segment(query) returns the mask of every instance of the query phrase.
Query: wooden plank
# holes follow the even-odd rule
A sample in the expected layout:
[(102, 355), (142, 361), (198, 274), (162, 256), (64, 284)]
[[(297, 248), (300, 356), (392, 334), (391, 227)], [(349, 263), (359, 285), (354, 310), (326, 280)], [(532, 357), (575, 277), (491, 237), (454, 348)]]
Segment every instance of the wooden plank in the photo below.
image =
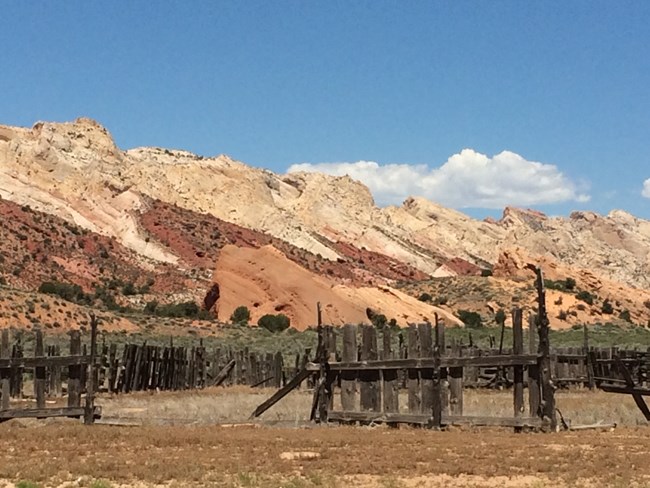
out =
[[(10, 404), (10, 388), (11, 370), (7, 367), (0, 369), (0, 409), (5, 410), (9, 408)], [(0, 362), (4, 359), (9, 358), (11, 353), (10, 350), (10, 345), (9, 332), (7, 329), (3, 329), (1, 333), (0, 342)]]
[[(342, 371), (341, 376), (341, 403), (344, 410), (356, 410), (356, 386), (357, 372), (355, 368), (349, 368), (351, 369)], [(357, 346), (357, 325), (345, 324), (343, 328), (342, 361), (349, 364), (356, 363), (358, 359)], [(331, 367), (333, 363), (329, 363)], [(321, 366), (315, 365), (319, 368)]]
[[(34, 376), (34, 393), (36, 400), (36, 408), (40, 409), (45, 408), (45, 394), (46, 370), (44, 366), (35, 367)], [(38, 329), (35, 333), (36, 338), (35, 347), (35, 355), (40, 357), (45, 356), (42, 330)]]
[(90, 360), (88, 355), (76, 354), (78, 355), (60, 356), (48, 356), (42, 355), (31, 357), (13, 357), (0, 359), (0, 369), (9, 368), (33, 368), (40, 367), (49, 368), (57, 366), (62, 367), (66, 367), (76, 365), (86, 365)]
[[(386, 370), (381, 372), (383, 373), (383, 412), (395, 413), (399, 412), (399, 395), (398, 370)], [(393, 358), (392, 339), (392, 332), (390, 327), (384, 327), (383, 334), (383, 357), (385, 361)]]
[(211, 386), (217, 386), (221, 385), (228, 376), (235, 366), (236, 360), (232, 359), (216, 376), (211, 382)]
[[(421, 396), (419, 381), (419, 371), (416, 369), (409, 368), (407, 372), (408, 402), (408, 410), (410, 414), (418, 414), (422, 413), (421, 406)], [(420, 349), (418, 331), (415, 325), (411, 324), (408, 328), (408, 359), (404, 360), (393, 360), (387, 364), (401, 364), (407, 367), (406, 361), (413, 363), (417, 361), (421, 361), (421, 359), (415, 359), (420, 357)], [(334, 369), (334, 365), (330, 366)]]
[(602, 383), (599, 385), (599, 389), (605, 392), (612, 393), (625, 394), (646, 396), (650, 396), (650, 388), (646, 388), (635, 386), (619, 385), (607, 383)]
[[(81, 378), (81, 366), (77, 364), (68, 366), (68, 407), (80, 407), (81, 390), (81, 386), (80, 382)], [(79, 330), (71, 330), (70, 349), (70, 356), (81, 356), (81, 339)]]
[[(650, 410), (645, 402), (642, 395), (637, 392), (631, 393), (631, 394), (638, 408), (640, 409), (647, 421), (650, 421)], [(635, 388), (636, 386), (632, 377), (629, 371), (625, 365), (619, 361), (618, 366), (619, 370), (622, 374), (627, 384), (627, 388)]]
[(583, 323), (583, 352), (585, 359), (585, 363), (587, 378), (587, 385), (592, 391), (595, 387), (593, 359), (593, 356), (590, 352), (589, 345), (588, 332), (587, 325)]
[(302, 383), (306, 379), (315, 373), (303, 369), (282, 388), (279, 390), (272, 396), (256, 408), (254, 412), (251, 414), (250, 419), (260, 416), (262, 414), (274, 405)]
[[(449, 368), (450, 412), (452, 416), (459, 416), (463, 414), (463, 380), (464, 372), (463, 368), (456, 367), (456, 368)], [(463, 350), (458, 344), (454, 343), (452, 347), (452, 354), (455, 356), (462, 356)]]
[[(85, 408), (81, 407), (62, 407), (58, 408), (45, 408), (41, 409), (37, 408), (25, 409), (0, 410), (0, 421), (3, 421), (15, 418), (39, 418), (62, 417), (76, 417), (78, 418), (84, 416)], [(93, 410), (93, 415), (98, 418), (101, 416), (101, 407), (97, 406)]]
[(85, 405), (84, 422), (86, 425), (90, 425), (94, 422), (95, 416), (94, 401), (95, 403), (96, 373), (97, 337), (98, 321), (95, 315), (91, 313), (90, 316), (91, 336), (90, 353), (90, 362), (88, 365)]
[[(447, 368), (476, 366), (474, 367), (492, 368), (501, 366), (506, 367), (536, 365), (538, 360), (538, 355), (521, 355), (485, 356), (477, 355), (468, 357), (458, 356), (454, 357), (448, 356), (440, 358), (440, 366)], [(435, 362), (433, 358), (418, 358), (414, 359), (408, 358), (406, 359), (399, 359), (368, 361), (330, 363), (330, 369), (333, 371), (350, 371), (403, 369), (416, 370), (430, 369), (435, 368)], [(304, 368), (314, 371), (318, 370), (318, 363), (307, 363)], [(415, 334), (417, 338), (417, 329)]]
[[(402, 423), (427, 425), (430, 421), (430, 416), (423, 414), (414, 414), (371, 412), (339, 411), (331, 411), (329, 414), (329, 421), (349, 422)], [(541, 427), (542, 423), (540, 419), (536, 417), (522, 417), (518, 418), (506, 417), (472, 416), (461, 416), (443, 415), (441, 421), (441, 425), (462, 425), (485, 426), (514, 427)]]
[(440, 321), (437, 314), (435, 316), (435, 331), (436, 337), (434, 351), (434, 372), (433, 395), (433, 403), (431, 411), (432, 420), (431, 421), (431, 427), (438, 429), (442, 426), (442, 416), (448, 413), (448, 399), (447, 376), (447, 370), (441, 367), (441, 355), (446, 354), (445, 331), (445, 327), (444, 322)]
[[(420, 370), (421, 408), (421, 412), (432, 412), (434, 401), (434, 368)], [(420, 347), (420, 356), (423, 358), (433, 358), (433, 346), (432, 329), (430, 323), (421, 323), (417, 325)]]
[[(523, 366), (514, 366), (513, 379), (514, 384), (513, 391), (514, 418), (518, 418), (523, 417), (524, 409), (524, 371)], [(515, 308), (512, 312), (513, 336), (513, 355), (519, 355), (524, 353), (523, 326), (523, 317), (521, 308)], [(518, 432), (522, 429), (516, 427), (514, 432)]]
[[(528, 366), (528, 386), (529, 408), (529, 416), (540, 416), (541, 396), (539, 377), (539, 367), (537, 363)], [(536, 322), (537, 320), (535, 315), (531, 313), (529, 316), (529, 326), (528, 328), (529, 332), (532, 336), (536, 335)]]
[[(364, 370), (359, 374), (360, 388), (360, 406), (361, 410), (377, 412), (381, 411), (381, 401), (379, 385), (379, 376), (376, 370)], [(361, 361), (376, 361), (378, 358), (376, 330), (374, 326), (361, 326), (362, 338)]]

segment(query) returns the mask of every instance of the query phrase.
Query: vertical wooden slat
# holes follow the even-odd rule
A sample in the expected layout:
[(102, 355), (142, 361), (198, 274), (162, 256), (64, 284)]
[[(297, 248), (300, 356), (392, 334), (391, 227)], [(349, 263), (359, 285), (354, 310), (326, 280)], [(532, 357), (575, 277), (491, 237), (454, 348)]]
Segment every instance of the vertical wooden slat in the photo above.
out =
[[(383, 408), (385, 412), (394, 413), (399, 413), (399, 395), (398, 370), (385, 370), (383, 373)], [(392, 348), (392, 332), (390, 327), (384, 327), (383, 332), (383, 355), (384, 359), (392, 359), (394, 355)]]
[(97, 367), (96, 363), (97, 349), (97, 334), (98, 322), (94, 314), (91, 314), (90, 318), (91, 334), (90, 355), (86, 378), (87, 378), (86, 393), (85, 403), (84, 422), (87, 425), (94, 423), (95, 382), (96, 377), (95, 373)]
[[(448, 415), (449, 411), (449, 389), (448, 372), (447, 368), (439, 368), (439, 385), (436, 386), (440, 389), (440, 397), (442, 412)], [(436, 336), (435, 343), (437, 347), (438, 355), (441, 357), (446, 355), (446, 335), (445, 333), (446, 329), (444, 320), (440, 319), (436, 313), (435, 318), (435, 332)]]
[[(421, 413), (421, 401), (418, 370), (413, 369), (409, 369), (407, 373), (408, 401), (408, 407), (409, 413)], [(411, 323), (408, 328), (408, 358), (411, 359), (420, 357), (420, 350), (417, 326)]]
[[(453, 415), (463, 415), (463, 382), (464, 372), (462, 367), (458, 367), (456, 368), (449, 368), (450, 404), (450, 413)], [(452, 347), (452, 354), (458, 357), (462, 357), (463, 353), (463, 347), (455, 342)]]
[[(10, 406), (10, 388), (11, 368), (5, 368), (0, 370), (0, 410), (8, 410)], [(10, 345), (9, 332), (7, 329), (3, 329), (1, 334), (0, 345), (0, 359), (6, 359), (10, 358)]]
[[(379, 384), (379, 375), (377, 371), (364, 371), (359, 374), (360, 386), (360, 404), (361, 410), (377, 412), (381, 411)], [(376, 360), (378, 359), (376, 330), (374, 326), (362, 326), (362, 342), (361, 361)]]
[[(514, 388), (513, 389), (514, 396), (513, 400), (514, 408), (514, 417), (518, 418), (523, 416), (524, 406), (524, 384), (523, 382), (524, 370), (523, 366), (514, 366), (513, 369)], [(523, 330), (523, 321), (522, 310), (516, 307), (512, 312), (513, 336), (513, 355), (523, 355), (524, 351)], [(514, 432), (520, 432), (522, 428), (516, 427)]]
[(587, 325), (583, 323), (583, 353), (585, 357), (585, 363), (587, 379), (587, 385), (591, 390), (595, 389), (593, 355), (590, 352), (589, 345), (588, 332)]
[[(539, 367), (537, 364), (528, 366), (528, 386), (529, 408), (529, 414), (532, 418), (540, 415), (541, 394), (540, 390), (539, 373)], [(528, 320), (529, 324), (528, 330), (531, 338), (537, 334), (537, 319), (535, 315), (531, 313)], [(534, 354), (538, 351), (534, 349), (529, 352)], [(536, 344), (536, 341), (532, 340), (530, 344)]]
[[(343, 371), (341, 374), (341, 402), (343, 411), (354, 411), (356, 408), (356, 381), (357, 375), (355, 371)], [(343, 328), (342, 362), (353, 362), (357, 361), (357, 326), (352, 324), (346, 324)]]
[[(421, 408), (422, 412), (430, 412), (433, 407), (433, 399), (434, 395), (433, 386), (435, 373), (433, 369), (421, 369), (420, 374), (421, 402)], [(420, 323), (418, 326), (418, 333), (420, 345), (420, 357), (425, 358), (433, 358), (433, 343), (431, 327), (431, 323)]]
[(433, 395), (433, 406), (431, 412), (431, 423), (433, 428), (438, 429), (441, 427), (443, 414), (446, 410), (448, 405), (447, 390), (444, 384), (446, 381), (446, 376), (443, 377), (443, 368), (440, 367), (441, 355), (445, 353), (446, 346), (445, 341), (445, 330), (444, 323), (438, 320), (437, 314), (435, 330), (436, 338), (434, 350), (434, 372)]
[[(45, 408), (45, 394), (46, 368), (43, 366), (37, 366), (34, 371), (34, 393), (36, 400), (36, 407), (40, 409)], [(39, 328), (36, 332), (36, 340), (34, 353), (35, 357), (45, 357), (45, 352), (42, 332)]]
[[(81, 378), (81, 370), (82, 366), (78, 365), (73, 365), (68, 367), (68, 407), (79, 407), (80, 405), (81, 386), (80, 382)], [(70, 355), (81, 355), (81, 339), (79, 330), (74, 330), (71, 332), (70, 347)]]

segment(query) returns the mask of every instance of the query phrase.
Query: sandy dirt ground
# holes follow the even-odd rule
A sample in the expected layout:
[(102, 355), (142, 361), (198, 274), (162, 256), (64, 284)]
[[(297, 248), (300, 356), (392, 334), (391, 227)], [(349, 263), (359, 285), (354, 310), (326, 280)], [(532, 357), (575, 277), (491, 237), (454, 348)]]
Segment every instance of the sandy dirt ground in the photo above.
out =
[[(450, 428), (442, 433), (412, 428), (315, 426), (306, 422), (311, 400), (310, 391), (294, 392), (252, 424), (248, 419), (251, 411), (273, 391), (236, 387), (192, 392), (146, 393), (98, 398), (108, 423), (120, 420), (128, 425), (106, 425), (84, 426), (75, 420), (13, 420), (0, 425), (0, 487), (87, 487), (91, 488), (208, 486), (213, 487), (381, 487), (549, 487), (650, 486), (650, 463), (646, 463), (650, 444), (650, 430), (631, 399), (598, 392), (579, 391), (557, 392), (558, 407), (575, 423), (617, 422), (618, 428), (550, 434), (534, 433), (515, 434), (509, 429)], [(512, 407), (511, 392), (466, 391), (466, 413), (505, 415)]]
[(237, 427), (210, 426), (126, 427), (92, 426), (64, 423), (51, 423), (35, 429), (12, 425), (0, 426), (3, 450), (0, 454), (0, 480), (29, 480), (41, 486), (175, 486), (254, 487), (495, 487), (648, 486), (650, 482), (650, 465), (647, 461), (650, 439), (647, 428), (626, 428), (610, 432), (587, 432), (548, 434), (516, 434), (502, 430), (456, 430), (441, 432), (404, 428), (393, 430), (383, 427), (334, 427), (299, 429), (245, 426)]

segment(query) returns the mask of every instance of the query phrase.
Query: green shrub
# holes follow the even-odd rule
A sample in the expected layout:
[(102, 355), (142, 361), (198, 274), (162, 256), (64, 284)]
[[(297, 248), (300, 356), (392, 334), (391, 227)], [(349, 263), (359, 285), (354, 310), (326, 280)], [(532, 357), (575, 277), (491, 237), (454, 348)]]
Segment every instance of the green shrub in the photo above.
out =
[(89, 488), (110, 488), (113, 486), (112, 485), (109, 481), (105, 480), (94, 480), (89, 486)]
[(432, 296), (428, 293), (422, 293), (418, 298), (419, 301), (425, 302), (429, 302), (432, 300)]
[(32, 481), (29, 481), (23, 480), (16, 483), (16, 488), (40, 488), (40, 485)]
[(90, 304), (92, 301), (92, 297), (84, 292), (80, 286), (75, 284), (63, 283), (54, 281), (50, 282), (43, 282), (39, 287), (38, 292), (58, 296), (63, 299), (70, 302), (85, 304)]
[(614, 310), (612, 304), (608, 301), (610, 300), (605, 300), (602, 305), (602, 306), (601, 310), (603, 314), (613, 314)]
[(448, 298), (446, 295), (442, 295), (437, 297), (433, 300), (433, 304), (436, 306), (446, 305), (448, 302)]
[(280, 332), (289, 328), (290, 326), (290, 319), (286, 315), (282, 314), (274, 315), (270, 314), (266, 314), (258, 320), (258, 326), (266, 329), (272, 332)]
[(629, 323), (633, 323), (632, 322), (631, 316), (629, 310), (624, 310), (619, 314), (619, 318)]
[(590, 305), (593, 305), (594, 300), (594, 296), (589, 292), (584, 290), (581, 291), (576, 294), (576, 298)]
[(570, 291), (574, 290), (576, 286), (576, 282), (575, 279), (571, 278), (566, 278), (565, 283), (565, 288)]
[(213, 318), (209, 312), (200, 308), (194, 301), (188, 301), (175, 304), (159, 305), (156, 309), (155, 314), (159, 316), (175, 318), (189, 318), (205, 320), (209, 320)]
[(493, 274), (492, 270), (488, 269), (482, 269), (481, 272), (481, 276), (484, 277), (489, 277), (493, 275)]
[(131, 296), (136, 294), (137, 292), (136, 288), (132, 282), (128, 282), (123, 286), (122, 290), (122, 294), (126, 296)]
[(382, 329), (387, 325), (388, 321), (387, 317), (383, 314), (377, 314), (373, 316), (372, 321), (372, 325), (379, 329)]
[(458, 315), (459, 319), (464, 323), (466, 327), (471, 328), (481, 328), (483, 325), (482, 317), (479, 313), (472, 311), (463, 310), (459, 310)]
[(499, 309), (496, 313), (495, 315), (495, 319), (496, 323), (501, 324), (505, 323), (506, 318), (506, 314), (504, 310), (503, 309)]
[(251, 317), (249, 309), (245, 306), (238, 306), (233, 312), (229, 320), (234, 324), (241, 325), (247, 325), (249, 322)]

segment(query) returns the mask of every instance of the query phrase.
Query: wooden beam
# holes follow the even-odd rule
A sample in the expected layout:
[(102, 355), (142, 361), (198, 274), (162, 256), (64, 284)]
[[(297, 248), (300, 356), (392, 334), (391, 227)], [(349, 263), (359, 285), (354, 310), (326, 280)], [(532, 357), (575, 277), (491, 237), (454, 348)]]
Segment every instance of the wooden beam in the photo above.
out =
[[(632, 392), (632, 396), (636, 404), (641, 411), (644, 415), (647, 421), (650, 421), (650, 410), (645, 402), (642, 395), (637, 392)], [(622, 374), (629, 388), (635, 388), (636, 386), (632, 377), (629, 371), (623, 362), (616, 356), (617, 363), (619, 370)]]
[(302, 369), (284, 387), (280, 389), (272, 396), (256, 408), (249, 418), (252, 419), (258, 417), (278, 402), (294, 389), (299, 386), (301, 382), (311, 376), (315, 372)]
[(232, 370), (236, 363), (235, 359), (231, 359), (226, 365), (216, 376), (211, 382), (209, 386), (219, 386), (227, 378), (229, 374)]
[[(430, 415), (420, 414), (388, 413), (337, 411), (329, 411), (329, 421), (352, 422), (400, 423), (428, 425), (431, 421)], [(541, 427), (542, 423), (541, 419), (534, 417), (521, 417), (517, 418), (511, 417), (467, 416), (447, 415), (443, 415), (441, 421), (441, 425), (462, 425), (485, 426), (518, 427)]]
[[(503, 355), (501, 356), (469, 356), (465, 357), (459, 356), (455, 357), (447, 356), (440, 357), (440, 367), (454, 368), (459, 367), (500, 367), (536, 365), (538, 360), (538, 355)], [(349, 371), (414, 369), (412, 370), (429, 369), (434, 369), (436, 366), (434, 358), (410, 358), (406, 359), (399, 359), (368, 361), (329, 363), (331, 371)], [(319, 364), (315, 363), (306, 363), (306, 369), (314, 372), (319, 371)]]
[(44, 356), (24, 357), (4, 358), (0, 359), (0, 369), (13, 368), (31, 368), (42, 367), (49, 368), (55, 366), (66, 366), (85, 365), (90, 362), (90, 355), (69, 355), (67, 356)]
[[(84, 416), (85, 411), (85, 407), (61, 407), (59, 408), (41, 408), (0, 410), (0, 421), (9, 420), (15, 418), (39, 418), (62, 417), (76, 417), (78, 418)], [(93, 415), (98, 418), (101, 416), (101, 407), (95, 405)]]

